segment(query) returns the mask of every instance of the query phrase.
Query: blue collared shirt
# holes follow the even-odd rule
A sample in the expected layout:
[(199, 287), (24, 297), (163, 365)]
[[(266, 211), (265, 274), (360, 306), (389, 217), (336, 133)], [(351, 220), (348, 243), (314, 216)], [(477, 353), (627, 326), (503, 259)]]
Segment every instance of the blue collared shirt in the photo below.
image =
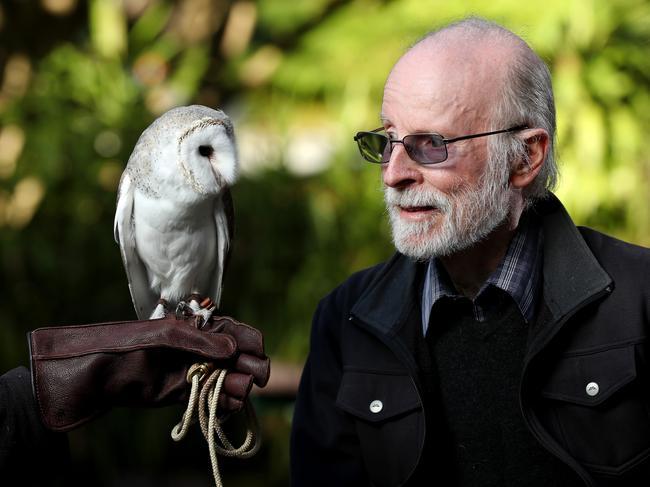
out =
[[(491, 286), (497, 287), (510, 295), (517, 305), (527, 323), (533, 318), (535, 312), (541, 271), (541, 242), (542, 234), (541, 227), (534, 218), (525, 218), (521, 222), (508, 248), (506, 254), (497, 268), (490, 276), (483, 285), (472, 302), (475, 319), (480, 322), (484, 320), (486, 308), (491, 304), (485, 296), (485, 291)], [(423, 335), (426, 336), (432, 307), (442, 296), (455, 297), (460, 297), (449, 277), (439, 261), (435, 259), (431, 259), (428, 264), (422, 295), (422, 317)]]

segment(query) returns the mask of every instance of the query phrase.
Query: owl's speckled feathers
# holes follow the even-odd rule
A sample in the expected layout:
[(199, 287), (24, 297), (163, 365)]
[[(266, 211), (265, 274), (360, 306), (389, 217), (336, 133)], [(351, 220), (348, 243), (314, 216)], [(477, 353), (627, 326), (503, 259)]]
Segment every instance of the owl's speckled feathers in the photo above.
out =
[(173, 306), (195, 294), (210, 298), (219, 305), (223, 273), (233, 229), (232, 203), (229, 188), (237, 179), (238, 165), (233, 126), (224, 112), (197, 105), (172, 109), (158, 118), (143, 132), (130, 157), (120, 182), (114, 225), (115, 238), (119, 245), (137, 315), (141, 319), (161, 316), (158, 303), (161, 298)]

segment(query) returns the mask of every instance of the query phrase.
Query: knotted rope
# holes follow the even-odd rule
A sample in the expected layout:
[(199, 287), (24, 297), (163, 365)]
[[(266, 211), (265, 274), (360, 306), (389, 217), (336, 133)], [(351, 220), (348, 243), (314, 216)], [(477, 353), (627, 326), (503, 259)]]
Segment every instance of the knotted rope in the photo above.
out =
[[(172, 429), (171, 434), (173, 441), (179, 441), (184, 438), (191, 424), (194, 410), (198, 410), (198, 417), (201, 430), (208, 444), (214, 480), (217, 487), (223, 487), (219, 468), (217, 455), (244, 459), (249, 458), (256, 454), (261, 444), (259, 433), (259, 427), (255, 413), (250, 401), (246, 398), (245, 409), (248, 424), (245, 438), (241, 446), (235, 448), (225, 435), (221, 425), (221, 421), (217, 416), (218, 400), (227, 373), (226, 369), (213, 369), (209, 363), (195, 363), (189, 370), (187, 374), (187, 381), (192, 384), (187, 407), (179, 423)], [(215, 431), (220, 441), (220, 445), (215, 438)], [(205, 381), (199, 391), (200, 383), (207, 377)]]

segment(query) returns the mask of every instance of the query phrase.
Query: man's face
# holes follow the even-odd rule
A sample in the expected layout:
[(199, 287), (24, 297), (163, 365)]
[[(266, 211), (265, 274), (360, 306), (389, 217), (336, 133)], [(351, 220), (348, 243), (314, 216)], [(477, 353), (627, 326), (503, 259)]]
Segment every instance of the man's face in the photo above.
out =
[[(394, 243), (400, 252), (418, 259), (449, 255), (469, 247), (486, 236), (507, 218), (509, 211), (508, 170), (506, 161), (495, 161), (488, 165), (487, 138), (476, 138), (448, 145), (448, 159), (441, 163), (425, 166), (411, 160), (401, 144), (395, 144), (390, 161), (382, 166), (386, 203), (390, 218)], [(385, 86), (382, 113), (385, 129), (389, 137), (401, 140), (405, 135), (426, 132), (435, 132), (449, 138), (488, 130), (489, 100), (493, 97), (496, 80), (491, 76), (492, 66), (487, 62), (460, 62), (456, 53), (417, 46), (401, 59), (391, 73)]]

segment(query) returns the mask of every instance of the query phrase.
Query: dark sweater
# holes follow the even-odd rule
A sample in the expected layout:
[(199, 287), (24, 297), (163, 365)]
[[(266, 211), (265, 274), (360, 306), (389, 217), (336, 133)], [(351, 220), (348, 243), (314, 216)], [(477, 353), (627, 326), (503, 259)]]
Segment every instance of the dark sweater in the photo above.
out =
[(478, 322), (474, 317), (470, 301), (464, 298), (442, 298), (434, 306), (432, 316), (437, 317), (429, 330), (427, 340), (431, 361), (431, 375), (437, 379), (438, 387), (433, 387), (431, 393), (435, 417), (442, 418), (435, 427), (440, 434), (429, 434), (430, 441), (436, 442), (431, 447), (443, 461), (439, 467), (449, 480), (445, 485), (474, 486), (548, 486), (565, 485), (561, 480), (563, 467), (541, 447), (526, 428), (519, 406), (518, 392), (528, 328), (519, 310), (510, 296), (498, 289), (492, 287), (490, 299), (497, 304), (487, 314), (484, 322)]

